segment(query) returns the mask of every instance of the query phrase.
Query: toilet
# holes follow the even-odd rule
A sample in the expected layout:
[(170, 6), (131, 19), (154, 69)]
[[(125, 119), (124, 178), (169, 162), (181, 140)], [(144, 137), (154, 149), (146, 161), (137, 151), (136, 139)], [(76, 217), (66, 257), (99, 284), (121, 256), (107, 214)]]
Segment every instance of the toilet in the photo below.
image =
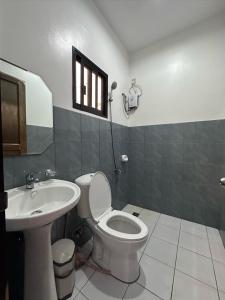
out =
[(86, 219), (93, 233), (94, 239), (94, 244), (92, 254), (92, 258), (97, 265), (109, 271), (111, 275), (124, 282), (129, 283), (136, 281), (138, 279), (140, 272), (139, 262), (137, 253), (144, 245), (148, 238), (148, 228), (141, 220), (134, 216), (124, 212), (112, 209), (112, 200), (110, 184), (104, 173), (100, 172), (89, 174), (87, 174), (80, 177), (75, 180), (76, 184), (81, 188), (81, 197), (78, 206), (78, 213), (80, 217)]

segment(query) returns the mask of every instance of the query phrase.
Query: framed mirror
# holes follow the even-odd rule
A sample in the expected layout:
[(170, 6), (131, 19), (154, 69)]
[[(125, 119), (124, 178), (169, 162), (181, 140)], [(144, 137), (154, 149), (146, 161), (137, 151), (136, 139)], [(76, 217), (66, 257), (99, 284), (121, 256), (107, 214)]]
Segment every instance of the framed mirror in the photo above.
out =
[(3, 149), (4, 155), (16, 155), (39, 154), (45, 151), (49, 145), (53, 142), (53, 111), (52, 94), (48, 87), (41, 77), (22, 68), (0, 58), (0, 98), (2, 106), (2, 115)]

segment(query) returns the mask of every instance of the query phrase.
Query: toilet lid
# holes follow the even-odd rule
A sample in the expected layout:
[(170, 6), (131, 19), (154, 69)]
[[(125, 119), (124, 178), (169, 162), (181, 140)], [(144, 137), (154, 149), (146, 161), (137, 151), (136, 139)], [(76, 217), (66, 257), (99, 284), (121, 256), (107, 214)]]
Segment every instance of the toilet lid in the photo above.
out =
[(112, 199), (111, 194), (111, 190), (109, 182), (107, 178), (104, 173), (100, 172), (96, 172), (93, 176), (91, 182), (89, 192), (89, 198), (90, 210), (93, 218), (96, 220), (108, 210), (111, 208)]

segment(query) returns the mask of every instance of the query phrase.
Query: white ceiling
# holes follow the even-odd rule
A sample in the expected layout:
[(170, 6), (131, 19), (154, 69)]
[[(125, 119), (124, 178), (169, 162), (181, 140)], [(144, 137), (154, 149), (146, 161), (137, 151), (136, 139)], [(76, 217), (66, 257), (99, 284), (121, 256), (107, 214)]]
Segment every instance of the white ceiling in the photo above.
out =
[(220, 13), (225, 9), (225, 0), (93, 0), (125, 47), (129, 52), (133, 52), (142, 48), (154, 42), (202, 21)]

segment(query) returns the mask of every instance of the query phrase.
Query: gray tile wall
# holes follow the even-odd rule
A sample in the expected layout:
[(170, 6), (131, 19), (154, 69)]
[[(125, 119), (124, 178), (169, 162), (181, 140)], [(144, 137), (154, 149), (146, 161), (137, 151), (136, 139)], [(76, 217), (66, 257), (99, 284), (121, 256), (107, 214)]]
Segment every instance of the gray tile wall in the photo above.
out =
[(55, 135), (55, 143), (56, 169), (58, 178), (74, 181), (74, 179), (81, 175), (99, 170), (103, 171), (107, 176), (111, 184), (113, 199), (113, 207), (119, 209), (123, 208), (128, 201), (127, 193), (128, 189), (127, 183), (128, 173), (125, 167), (121, 164), (119, 159), (120, 155), (127, 152), (128, 144), (128, 128), (124, 126), (113, 123), (113, 132), (115, 145), (117, 165), (121, 168), (122, 172), (121, 176), (115, 176), (114, 171), (110, 131), (110, 126), (109, 122), (101, 119), (92, 117), (74, 112), (55, 107), (54, 109)]
[(220, 213), (224, 210), (225, 196), (225, 190), (219, 184), (219, 178), (225, 176), (225, 120), (200, 122), (176, 124), (146, 126), (129, 128), (129, 177), (128, 181), (130, 186), (129, 203), (139, 205), (143, 207), (186, 219), (192, 221), (220, 228), (225, 228), (224, 213)]
[[(128, 128), (117, 124), (113, 124), (113, 131), (117, 164), (122, 170), (121, 176), (115, 176), (113, 162), (109, 122), (100, 119), (54, 107), (54, 142), (43, 154), (39, 155), (5, 158), (5, 184), (6, 188), (24, 184), (24, 175), (29, 171), (42, 171), (48, 168), (56, 169), (58, 178), (72, 181), (80, 175), (98, 170), (102, 170), (110, 180), (113, 197), (113, 207), (120, 210), (127, 203), (133, 204), (218, 228), (225, 229), (225, 190), (219, 184), (219, 178), (225, 176), (225, 120), (135, 127)], [(129, 165), (122, 165), (119, 159), (121, 154), (129, 154)], [(56, 234), (63, 231), (63, 220), (58, 222)], [(79, 220), (74, 212), (74, 219)]]
[[(100, 170), (106, 174), (110, 182), (112, 191), (113, 201), (112, 206), (116, 209), (122, 209), (128, 202), (128, 172), (125, 166), (121, 164), (119, 158), (121, 154), (127, 153), (128, 143), (128, 128), (124, 126), (113, 123), (113, 130), (117, 163), (118, 167), (122, 169), (122, 174), (118, 176), (114, 174), (110, 130), (110, 122), (100, 119), (56, 107), (54, 107), (54, 142), (46, 151), (39, 155), (31, 155), (11, 157), (6, 157), (4, 160), (5, 189), (23, 185), (25, 184), (25, 174), (32, 171), (37, 173), (39, 177), (44, 178), (44, 172), (48, 167), (57, 171), (57, 178), (72, 181), (79, 176), (90, 172), (94, 172)], [(62, 218), (53, 225), (53, 241), (63, 236), (65, 222), (65, 218)], [(77, 215), (75, 208), (70, 214), (68, 228), (68, 232), (71, 232), (71, 226), (76, 227), (81, 221)]]
[(44, 152), (53, 142), (53, 128), (47, 127), (37, 126), (31, 125), (27, 125), (27, 153), (32, 154), (39, 154)]

